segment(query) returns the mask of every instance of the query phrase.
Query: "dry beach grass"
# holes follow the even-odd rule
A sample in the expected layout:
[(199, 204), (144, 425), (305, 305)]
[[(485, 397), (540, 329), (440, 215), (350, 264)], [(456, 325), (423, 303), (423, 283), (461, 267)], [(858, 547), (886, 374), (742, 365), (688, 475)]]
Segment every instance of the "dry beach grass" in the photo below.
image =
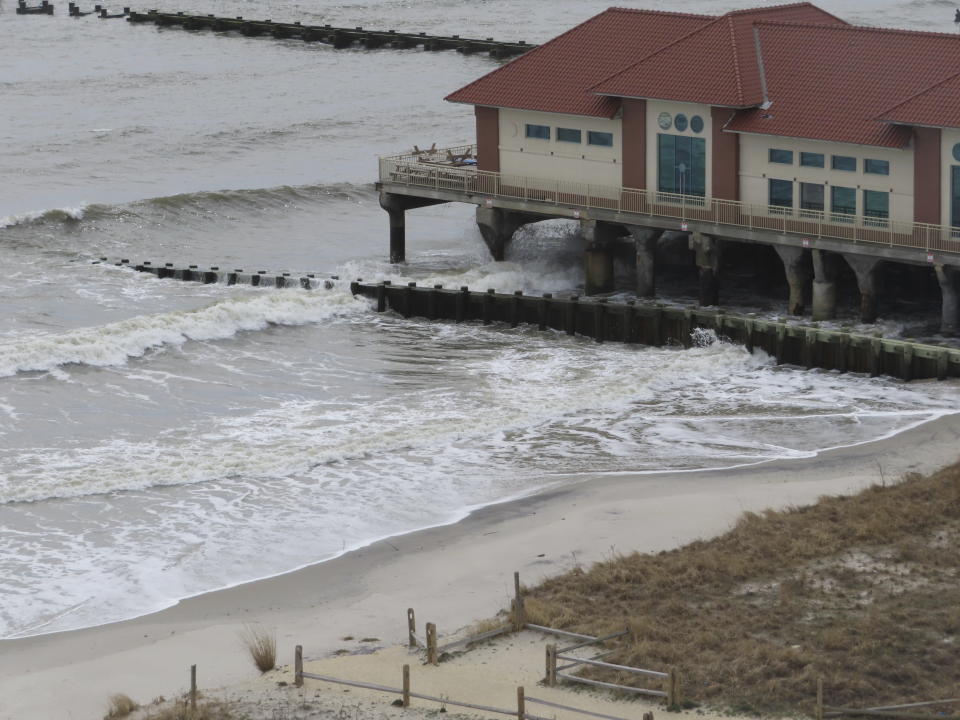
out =
[[(667, 552), (610, 557), (587, 570), (575, 569), (531, 589), (526, 605), (530, 622), (598, 634), (628, 626), (632, 634), (607, 661), (650, 668), (679, 667), (688, 698), (740, 712), (807, 713), (813, 708), (815, 679), (823, 677), (828, 705), (860, 706), (954, 697), (960, 678), (960, 575), (960, 463), (927, 477), (911, 476), (894, 485), (880, 484), (852, 497), (826, 497), (813, 505), (780, 512), (746, 513), (727, 534)], [(629, 685), (631, 675), (615, 679)]]

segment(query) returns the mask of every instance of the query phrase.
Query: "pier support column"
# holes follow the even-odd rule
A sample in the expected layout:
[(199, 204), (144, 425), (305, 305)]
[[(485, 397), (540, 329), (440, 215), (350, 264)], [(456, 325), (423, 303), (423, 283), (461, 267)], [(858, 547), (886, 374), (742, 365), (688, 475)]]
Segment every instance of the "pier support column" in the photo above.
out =
[(614, 227), (606, 223), (593, 220), (581, 220), (581, 226), (580, 231), (584, 238), (586, 246), (585, 255), (585, 296), (614, 291), (614, 273), (613, 254), (611, 244), (618, 234)]
[(879, 271), (883, 262), (881, 258), (858, 255), (847, 254), (843, 257), (854, 272), (856, 276), (860, 293), (860, 320), (864, 323), (875, 323), (878, 315), (878, 283), (880, 275)]
[(941, 288), (942, 298), (941, 332), (946, 335), (960, 335), (960, 269), (954, 267), (942, 265), (935, 265), (935, 271)]
[(664, 231), (659, 229), (636, 226), (626, 226), (635, 242), (636, 258), (636, 296), (650, 298), (655, 297), (656, 251), (658, 242)]
[(507, 210), (500, 208), (491, 208), (478, 206), (476, 212), (476, 222), (486, 245), (495, 261), (504, 261), (506, 248), (515, 232), (524, 224), (534, 221), (532, 217), (522, 213)]
[(689, 248), (694, 251), (696, 264), (699, 271), (699, 306), (714, 306), (719, 304), (719, 276), (721, 257), (721, 247), (718, 239), (709, 235), (695, 232), (690, 234), (689, 241)]
[(405, 261), (405, 214), (406, 210), (443, 203), (447, 201), (393, 194), (381, 191), (379, 200), (381, 207), (389, 214), (390, 236), (390, 263), (401, 263)]
[(839, 264), (840, 256), (832, 252), (814, 249), (812, 255), (814, 272), (812, 317), (814, 321), (834, 319), (836, 315), (837, 293), (837, 281), (840, 268)]
[(806, 286), (810, 279), (810, 272), (805, 250), (799, 247), (776, 245), (775, 249), (783, 264), (789, 290), (788, 313), (795, 316), (802, 316), (804, 312), (804, 295)]

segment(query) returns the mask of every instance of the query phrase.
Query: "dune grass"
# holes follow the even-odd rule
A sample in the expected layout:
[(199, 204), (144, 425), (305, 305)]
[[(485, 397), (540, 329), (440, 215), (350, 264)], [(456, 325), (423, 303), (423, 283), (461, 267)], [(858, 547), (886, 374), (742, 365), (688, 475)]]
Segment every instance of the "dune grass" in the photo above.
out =
[(246, 625), (240, 636), (256, 667), (263, 673), (274, 669), (276, 662), (276, 637), (274, 633), (258, 626)]
[(125, 694), (120, 693), (112, 695), (109, 699), (107, 712), (104, 716), (104, 720), (118, 720), (126, 717), (139, 708), (138, 704)]
[[(746, 513), (727, 534), (662, 554), (621, 556), (553, 578), (530, 590), (525, 604), (529, 622), (600, 635), (627, 626), (632, 632), (607, 661), (653, 669), (679, 668), (685, 698), (740, 712), (811, 713), (817, 678), (824, 678), (827, 705), (862, 706), (957, 697), (960, 669), (960, 463), (928, 477), (911, 476), (892, 486), (875, 486), (855, 496), (822, 498), (816, 505), (779, 512)], [(625, 684), (645, 684), (634, 676), (599, 670), (585, 675)]]

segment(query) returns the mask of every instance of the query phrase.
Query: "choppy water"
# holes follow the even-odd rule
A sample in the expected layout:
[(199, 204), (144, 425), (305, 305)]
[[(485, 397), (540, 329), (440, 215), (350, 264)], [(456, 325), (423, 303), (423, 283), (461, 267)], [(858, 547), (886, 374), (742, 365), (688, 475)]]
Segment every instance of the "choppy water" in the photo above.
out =
[[(533, 291), (569, 291), (582, 283), (578, 247), (558, 222), (524, 232), (507, 263), (490, 264), (467, 207), (436, 207), (409, 214), (409, 265), (400, 274), (385, 263), (386, 220), (371, 186), (377, 155), (435, 142), (453, 144), (472, 137), (472, 109), (442, 103), (444, 95), (494, 66), (489, 59), (452, 53), (335, 51), (320, 45), (169, 30), (90, 18), (15, 16), (8, 0), (0, 5), (0, 302), (0, 638), (104, 623), (165, 607), (179, 598), (314, 563), (383, 536), (461, 517), (473, 507), (532, 492), (576, 472), (707, 468), (809, 454), (823, 448), (874, 439), (955, 409), (958, 395), (954, 385), (912, 384), (775, 368), (767, 357), (709, 341), (692, 350), (627, 348), (531, 330), (458, 326), (377, 315), (340, 285), (329, 291), (303, 292), (186, 284), (89, 263), (100, 255), (260, 269), (335, 272), (344, 278), (384, 278)], [(541, 41), (607, 6), (594, 0), (534, 1), (317, 2), (200, 0), (189, 7), (199, 12), (479, 35)], [(824, 2), (849, 20), (953, 31), (951, 3), (931, 2)], [(717, 13), (751, 3), (686, 0), (670, 8)]]

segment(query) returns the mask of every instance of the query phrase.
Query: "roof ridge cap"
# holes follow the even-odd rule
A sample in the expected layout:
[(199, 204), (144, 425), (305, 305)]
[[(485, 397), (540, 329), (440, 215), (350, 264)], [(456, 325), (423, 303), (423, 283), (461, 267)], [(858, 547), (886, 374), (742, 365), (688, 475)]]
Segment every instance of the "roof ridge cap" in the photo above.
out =
[(736, 87), (737, 97), (741, 104), (744, 104), (745, 98), (745, 94), (743, 88), (742, 78), (738, 54), (738, 47), (733, 19), (729, 13), (726, 17), (730, 39), (730, 45), (732, 49), (734, 75)]
[(756, 20), (753, 25), (796, 27), (805, 27), (819, 29), (829, 29), (841, 31), (861, 31), (875, 33), (886, 33), (904, 35), (930, 36), (948, 38), (960, 41), (960, 35), (951, 33), (917, 30), (879, 26), (857, 25), (846, 23), (841, 25), (829, 23), (816, 23), (805, 21), (777, 20)]
[(919, 97), (932, 91), (941, 86), (946, 84), (952, 80), (960, 77), (960, 71), (955, 73), (924, 88), (903, 100), (885, 109), (875, 116), (874, 119), (879, 119), (893, 112), (902, 106)]
[(612, 11), (625, 12), (636, 14), (648, 14), (667, 15), (671, 16), (713, 20), (718, 19), (723, 16), (694, 13), (689, 13), (664, 10), (657, 10), (641, 8), (631, 8), (619, 6), (612, 6), (597, 15)]

